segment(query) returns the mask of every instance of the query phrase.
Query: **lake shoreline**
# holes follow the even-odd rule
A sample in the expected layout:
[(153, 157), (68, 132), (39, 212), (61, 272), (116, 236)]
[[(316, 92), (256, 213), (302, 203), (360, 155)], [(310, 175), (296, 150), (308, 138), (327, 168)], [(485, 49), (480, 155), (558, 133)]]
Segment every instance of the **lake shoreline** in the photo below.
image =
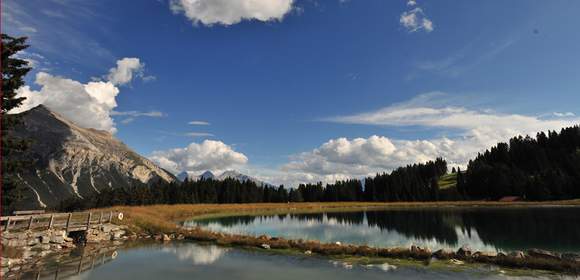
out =
[[(347, 259), (351, 262), (365, 262), (388, 259), (402, 261), (429, 262), (434, 259), (453, 266), (474, 265), (496, 265), (503, 268), (545, 271), (578, 275), (580, 271), (580, 256), (572, 255), (565, 257), (541, 250), (534, 252), (512, 252), (508, 254), (488, 252), (478, 252), (465, 247), (455, 251), (440, 249), (436, 251), (429, 248), (414, 246), (407, 248), (383, 248), (335, 243), (324, 243), (314, 240), (294, 240), (278, 237), (231, 234), (210, 231), (199, 227), (187, 229), (180, 226), (183, 221), (232, 216), (292, 213), (346, 212), (353, 211), (385, 209), (400, 209), (484, 208), (580, 207), (580, 200), (567, 201), (502, 203), (496, 202), (438, 202), (416, 203), (286, 203), (278, 204), (172, 205), (132, 206), (113, 207), (105, 210), (121, 211), (126, 215), (124, 220), (117, 223), (127, 230), (121, 241), (115, 245), (129, 246), (145, 241), (165, 242), (182, 241), (202, 242), (221, 246), (247, 248), (255, 250), (277, 252), (307, 256), (316, 256), (334, 259)], [(107, 242), (103, 241), (102, 245), (107, 246)], [(63, 255), (69, 251), (62, 250)]]
[[(389, 203), (360, 203), (356, 202), (342, 203), (239, 204), (211, 205), (165, 205), (122, 207), (111, 208), (126, 213), (127, 218), (124, 222), (128, 227), (137, 229), (136, 233), (140, 238), (149, 238), (168, 241), (175, 238), (201, 242), (207, 242), (223, 246), (258, 248), (262, 250), (291, 250), (295, 253), (308, 255), (313, 254), (331, 257), (338, 257), (411, 259), (419, 261), (424, 261), (433, 258), (455, 262), (479, 264), (491, 264), (509, 268), (534, 269), (576, 274), (580, 273), (580, 256), (571, 253), (565, 256), (543, 250), (515, 251), (508, 254), (487, 252), (477, 252), (465, 247), (455, 252), (443, 249), (433, 250), (416, 246), (408, 248), (377, 248), (366, 246), (331, 243), (322, 243), (318, 241), (291, 240), (278, 237), (241, 235), (212, 232), (202, 228), (188, 229), (179, 227), (179, 223), (183, 221), (238, 215), (254, 215), (284, 213), (308, 213), (342, 211), (353, 211), (383, 209), (393, 209), (457, 207), (466, 208), (495, 208), (572, 207), (580, 206), (580, 200), (533, 202), (513, 202), (509, 203), (484, 201)], [(155, 223), (159, 219), (164, 222)]]

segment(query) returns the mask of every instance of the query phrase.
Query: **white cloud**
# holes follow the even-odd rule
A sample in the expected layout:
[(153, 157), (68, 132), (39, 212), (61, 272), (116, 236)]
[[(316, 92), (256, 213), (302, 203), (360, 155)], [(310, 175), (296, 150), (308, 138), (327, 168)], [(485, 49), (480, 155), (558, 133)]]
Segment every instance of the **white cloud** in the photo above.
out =
[(570, 112), (554, 112), (553, 115), (555, 117), (560, 117), (558, 118), (567, 117), (575, 117), (576, 115), (574, 113)]
[(127, 111), (121, 112), (117, 111), (113, 111), (112, 110), (111, 115), (116, 116), (120, 116), (139, 117), (143, 116), (148, 117), (163, 117), (166, 115), (159, 111), (139, 112), (141, 111)]
[(421, 95), (407, 102), (393, 105), (375, 111), (347, 116), (342, 116), (324, 119), (328, 121), (343, 123), (397, 126), (420, 126), (458, 129), (466, 131), (477, 129), (493, 128), (498, 132), (507, 132), (514, 135), (520, 133), (534, 133), (538, 131), (557, 128), (568, 125), (573, 125), (576, 120), (564, 119), (555, 119), (545, 120), (538, 117), (518, 114), (503, 114), (488, 110), (471, 109), (457, 105), (450, 105), (440, 101), (446, 99), (446, 94), (439, 92), (434, 92)]
[(117, 85), (122, 85), (126, 84), (132, 80), (134, 75), (138, 76), (143, 77), (144, 64), (140, 62), (139, 58), (124, 58), (117, 61), (117, 67), (110, 68), (107, 78), (112, 84)]
[[(434, 30), (433, 22), (428, 18), (426, 16), (422, 8), (416, 7), (411, 10), (403, 12), (400, 17), (400, 23), (410, 32), (414, 32), (418, 31), (423, 30), (427, 32), (430, 32)], [(415, 4), (408, 6), (416, 6), (416, 2)]]
[(190, 132), (185, 134), (186, 136), (195, 137), (209, 137), (214, 136), (214, 135), (210, 133), (200, 132)]
[(218, 260), (225, 255), (228, 249), (223, 248), (213, 245), (205, 246), (201, 246), (193, 244), (186, 244), (188, 245), (183, 245), (171, 247), (167, 247), (167, 246), (162, 249), (164, 251), (171, 252), (177, 255), (179, 259), (184, 261), (189, 260), (191, 261), (193, 265), (208, 265), (212, 264)]
[(187, 124), (192, 125), (210, 125), (210, 123), (205, 121), (191, 121)]
[(409, 0), (408, 2), (407, 0), (407, 5), (409, 6), (413, 6), (417, 5), (417, 2), (414, 0)]
[(37, 31), (37, 29), (33, 27), (29, 26), (22, 26), (24, 27), (20, 27), (20, 30), (24, 32), (25, 33), (36, 33)]
[(15, 54), (15, 57), (24, 60), (28, 62), (28, 67), (38, 70), (48, 69), (51, 63), (43, 56), (39, 54), (34, 52), (30, 52), (23, 50)]
[(159, 111), (139, 112), (141, 111), (126, 111), (122, 112), (116, 111), (112, 111), (110, 115), (113, 116), (119, 116), (126, 117), (120, 121), (123, 124), (128, 124), (132, 122), (137, 118), (141, 117), (145, 117), (160, 118), (165, 116), (165, 114)]
[(388, 126), (413, 126), (437, 128), (445, 132), (449, 129), (460, 132), (456, 137), (439, 137), (417, 140), (390, 139), (386, 137), (374, 135), (370, 137), (350, 139), (344, 138), (331, 139), (312, 151), (302, 153), (291, 158), (289, 162), (283, 166), (281, 171), (287, 173), (276, 175), (283, 180), (296, 180), (332, 182), (337, 179), (360, 177), (392, 170), (400, 166), (432, 160), (438, 157), (444, 157), (451, 166), (460, 166), (465, 168), (467, 162), (481, 152), (500, 142), (517, 135), (535, 135), (538, 131), (556, 130), (579, 123), (580, 118), (573, 118), (574, 114), (562, 113), (558, 119), (543, 120), (539, 117), (514, 114), (502, 114), (487, 110), (478, 110), (450, 104), (444, 93), (432, 93), (419, 96), (407, 102), (386, 107), (380, 110), (348, 116), (333, 117), (325, 120), (341, 123)]
[(256, 20), (265, 22), (270, 21), (282, 20), (285, 15), (291, 11), (294, 0), (170, 0), (170, 8), (175, 14), (182, 13), (195, 24), (201, 24), (210, 26), (215, 24), (228, 25), (236, 24), (244, 20)]
[[(40, 104), (44, 105), (80, 126), (88, 128), (93, 128), (110, 132), (115, 134), (116, 130), (115, 123), (111, 116), (119, 113), (112, 110), (117, 107), (116, 98), (120, 91), (117, 85), (120, 80), (112, 81), (95, 81), (86, 83), (82, 83), (74, 80), (52, 75), (44, 72), (38, 72), (36, 75), (35, 83), (41, 87), (38, 91), (32, 89), (28, 86), (24, 86), (17, 90), (18, 97), (26, 97), (21, 107), (17, 108), (9, 113), (19, 113), (30, 109)], [(124, 73), (122, 79), (125, 83), (130, 81), (133, 73)], [(127, 72), (124, 68), (121, 72)], [(135, 70), (135, 68), (128, 67)]]
[(326, 182), (340, 179), (365, 176), (394, 169), (398, 167), (434, 159), (445, 154), (452, 156), (457, 145), (454, 141), (447, 139), (441, 139), (430, 141), (419, 140), (415, 141), (393, 140), (383, 136), (374, 135), (367, 138), (356, 138), (351, 140), (344, 138), (332, 139), (312, 151), (303, 153), (295, 157), (287, 164), (283, 166), (283, 170), (305, 174), (310, 174), (312, 178)]
[(160, 151), (154, 151), (150, 157), (150, 159), (158, 164), (162, 167), (176, 174), (185, 171), (202, 172), (208, 170), (214, 172), (218, 172), (233, 168), (238, 167), (247, 163), (248, 159), (244, 154), (237, 152), (230, 146), (220, 141), (209, 140), (205, 140), (200, 143), (191, 143), (186, 147)]

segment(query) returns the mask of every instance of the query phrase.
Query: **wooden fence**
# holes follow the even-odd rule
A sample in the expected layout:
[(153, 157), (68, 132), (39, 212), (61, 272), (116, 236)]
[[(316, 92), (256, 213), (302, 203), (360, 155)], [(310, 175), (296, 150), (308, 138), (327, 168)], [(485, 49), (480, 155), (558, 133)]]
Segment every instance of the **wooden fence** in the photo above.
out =
[(13, 216), (0, 217), (0, 225), (4, 231), (38, 230), (57, 229), (62, 229), (68, 232), (86, 230), (94, 226), (110, 223), (116, 219), (121, 221), (123, 217), (121, 212), (104, 212), (84, 212), (62, 213)]

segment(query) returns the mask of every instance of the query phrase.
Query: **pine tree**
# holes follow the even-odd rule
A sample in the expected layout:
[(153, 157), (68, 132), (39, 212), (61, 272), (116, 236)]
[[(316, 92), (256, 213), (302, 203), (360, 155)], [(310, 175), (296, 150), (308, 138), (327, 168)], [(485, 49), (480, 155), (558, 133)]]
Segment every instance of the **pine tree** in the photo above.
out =
[(2, 33), (1, 56), (2, 84), (1, 111), (1, 123), (2, 167), (2, 210), (4, 214), (12, 212), (16, 206), (15, 204), (24, 198), (25, 192), (24, 187), (19, 185), (14, 175), (25, 165), (26, 161), (17, 158), (27, 148), (27, 141), (15, 137), (10, 133), (19, 123), (18, 116), (6, 114), (10, 111), (20, 106), (25, 98), (21, 97), (17, 97), (17, 89), (24, 85), (23, 77), (31, 70), (27, 61), (14, 57), (18, 52), (27, 48), (26, 41), (27, 37), (14, 38)]

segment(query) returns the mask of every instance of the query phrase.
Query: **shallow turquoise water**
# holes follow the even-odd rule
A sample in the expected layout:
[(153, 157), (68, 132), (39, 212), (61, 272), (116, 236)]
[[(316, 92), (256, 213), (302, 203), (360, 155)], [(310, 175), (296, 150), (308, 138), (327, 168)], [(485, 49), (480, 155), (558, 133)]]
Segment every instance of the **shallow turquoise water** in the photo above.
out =
[(337, 242), (384, 247), (408, 247), (414, 244), (429, 247), (433, 249), (446, 248), (456, 249), (467, 244), (474, 250), (489, 251), (509, 251), (536, 248), (562, 252), (580, 252), (580, 207), (539, 207), (537, 208), (454, 208), (432, 209), (381, 210), (351, 212), (342, 212), (229, 217), (186, 222), (185, 226), (202, 226), (214, 231), (255, 235), (266, 235), (298, 239), (319, 240), (323, 242)]
[[(385, 263), (372, 266), (356, 265), (310, 256), (289, 256), (260, 251), (253, 251), (220, 247), (212, 245), (200, 245), (192, 243), (177, 243), (164, 245), (159, 244), (118, 251), (116, 258), (101, 265), (97, 264), (92, 268), (76, 275), (74, 265), (72, 276), (57, 279), (161, 279), (221, 279), (258, 280), (262, 279), (275, 280), (318, 279), (316, 280), (332, 279), (336, 280), (349, 279), (367, 280), (372, 279), (537, 279), (529, 276), (515, 278), (504, 275), (499, 269), (488, 266), (483, 266), (459, 271), (421, 266), (398, 266)], [(22, 279), (36, 279), (36, 273), (23, 274)], [(54, 273), (42, 275), (41, 279), (55, 279)], [(67, 271), (61, 268), (60, 275), (64, 275)], [(85, 263), (90, 262), (86, 258)], [(549, 276), (559, 278), (559, 276)]]

